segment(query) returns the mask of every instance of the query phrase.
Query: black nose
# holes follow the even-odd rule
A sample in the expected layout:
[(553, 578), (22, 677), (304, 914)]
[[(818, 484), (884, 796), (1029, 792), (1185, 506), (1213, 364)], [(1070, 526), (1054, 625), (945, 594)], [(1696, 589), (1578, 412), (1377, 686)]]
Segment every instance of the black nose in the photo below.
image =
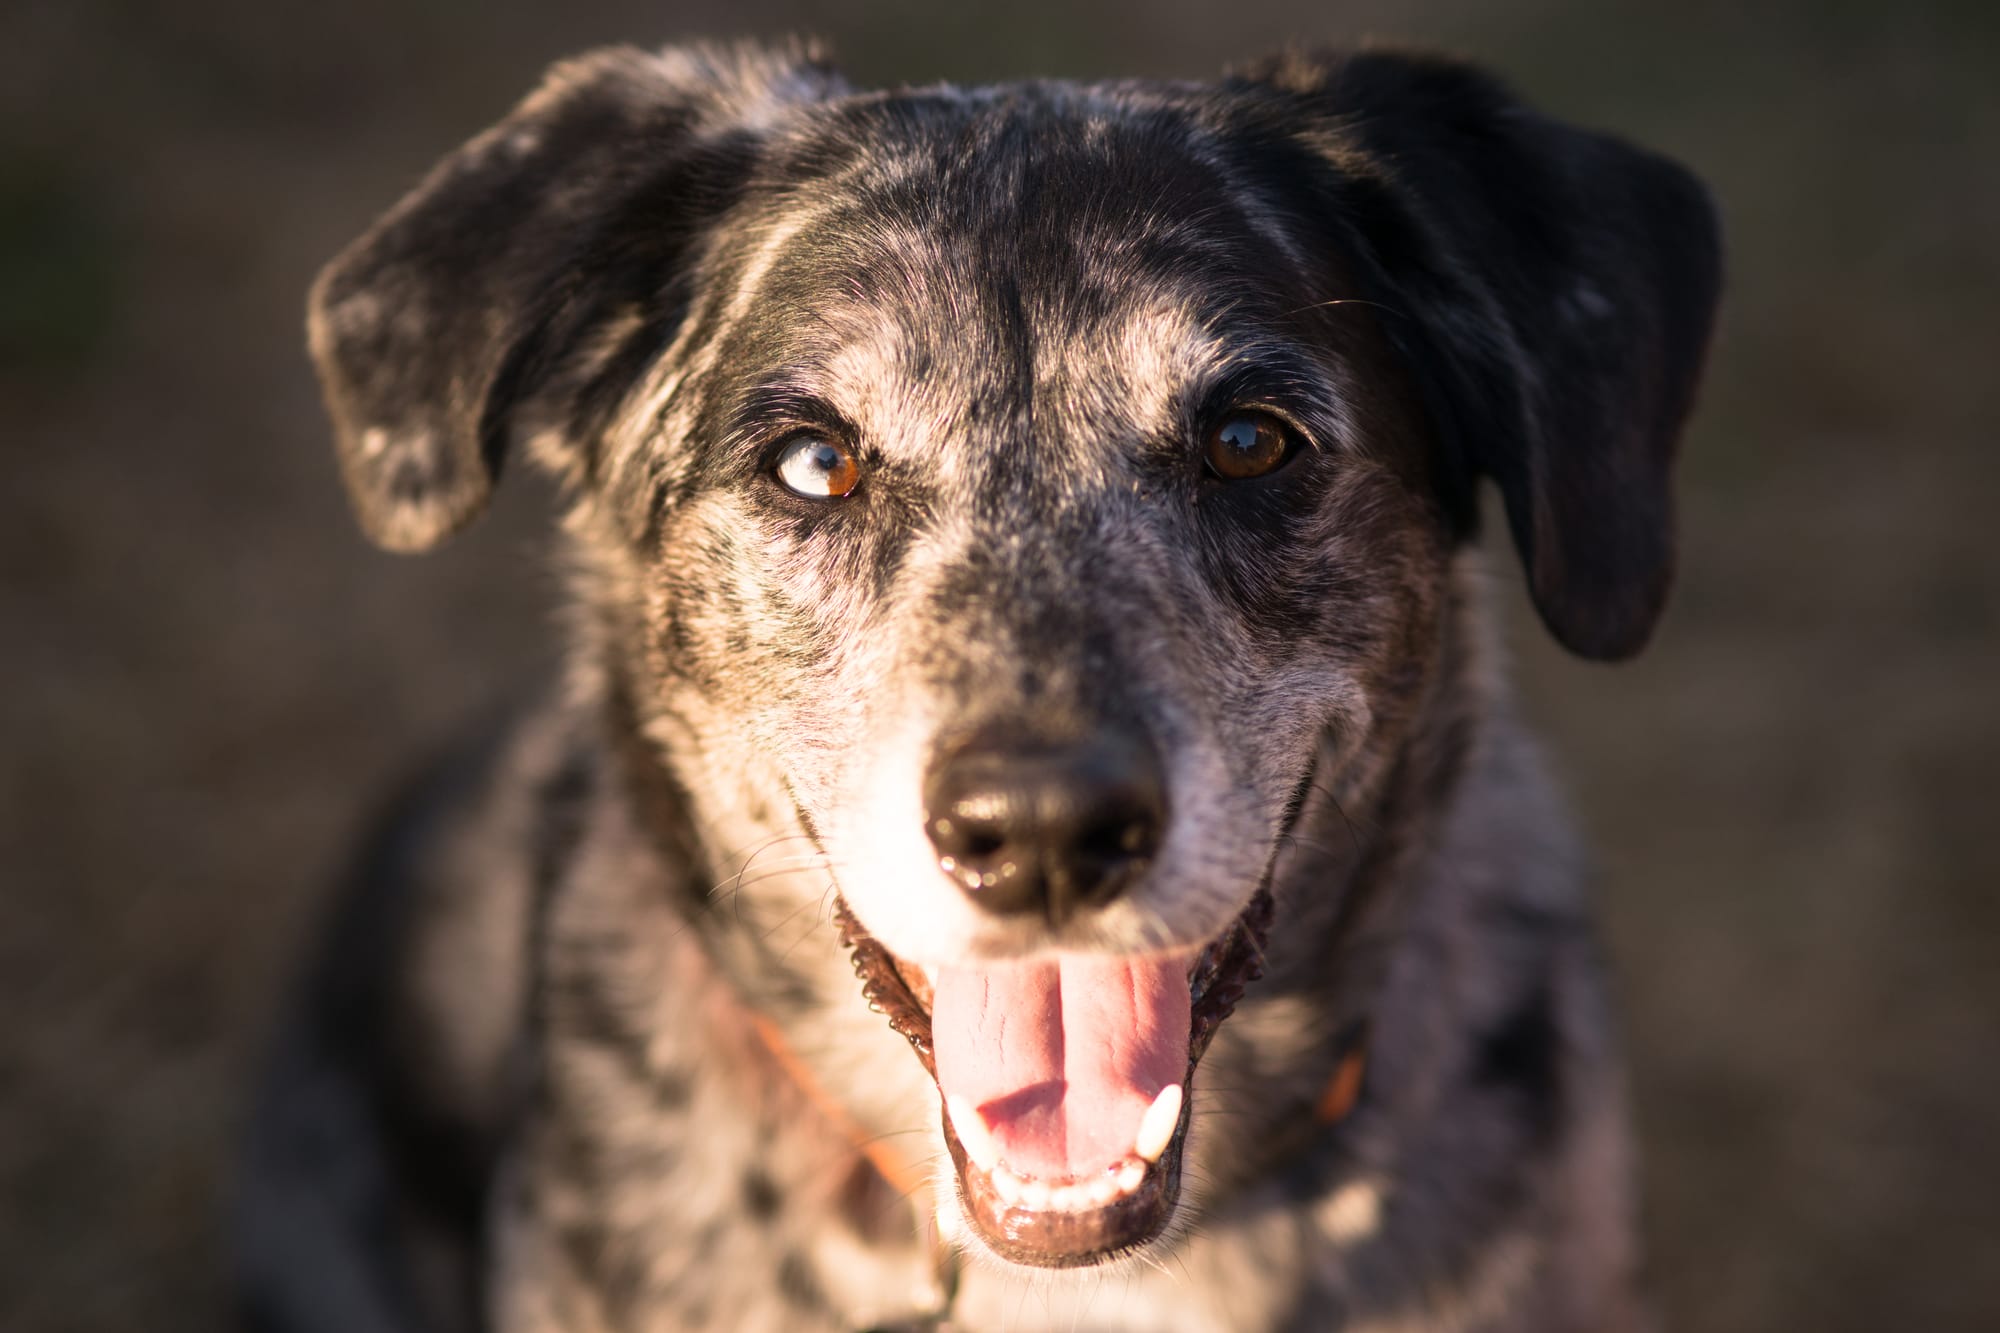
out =
[(1076, 744), (1034, 745), (994, 738), (976, 741), (949, 754), (934, 766), (926, 788), (926, 828), (942, 867), (981, 908), (1000, 915), (1037, 914), (1058, 925), (1080, 910), (1110, 901), (1138, 877), (1159, 847), (1166, 816), (1163, 783), (1155, 750), (1142, 737), (1108, 729)]

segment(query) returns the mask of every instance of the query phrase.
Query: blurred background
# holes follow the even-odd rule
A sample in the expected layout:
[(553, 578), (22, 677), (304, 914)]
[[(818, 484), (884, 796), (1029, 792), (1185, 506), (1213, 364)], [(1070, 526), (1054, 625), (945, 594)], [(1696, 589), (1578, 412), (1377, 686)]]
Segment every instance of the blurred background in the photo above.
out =
[(375, 0), (297, 7), (260, 0), (12, 0), (0, 14), (0, 1105), (0, 1330), (214, 1330), (225, 1313), (216, 1207), (248, 1073), (334, 868), (371, 802), (420, 755), (548, 667), (552, 584), (536, 559), (549, 496), (521, 471), (488, 521), (443, 553), (415, 562), (368, 549), (346, 516), (302, 344), (302, 297), (313, 271), (446, 150), (502, 113), (552, 58), (598, 43), (786, 30), (822, 32), (860, 82), (1115, 74), (1200, 75), (1293, 38), (1340, 41), (1371, 34), (1446, 46), (1493, 64), (1548, 110), (1664, 147), (1713, 182), (1728, 223), (1732, 280), (1703, 406), (1685, 446), (1681, 587), (1655, 649), (1616, 671), (1564, 660), (1521, 610), (1512, 556), (1493, 562), (1513, 604), (1518, 673), (1602, 858), (1604, 917), (1633, 1054), (1654, 1282), (1672, 1328), (1723, 1332), (2000, 1329), (2000, 315), (2000, 7), (1974, 1), (1617, 4), (1588, 1), (1021, 0), (1001, 10), (776, 0), (593, 0), (539, 8), (474, 0)]

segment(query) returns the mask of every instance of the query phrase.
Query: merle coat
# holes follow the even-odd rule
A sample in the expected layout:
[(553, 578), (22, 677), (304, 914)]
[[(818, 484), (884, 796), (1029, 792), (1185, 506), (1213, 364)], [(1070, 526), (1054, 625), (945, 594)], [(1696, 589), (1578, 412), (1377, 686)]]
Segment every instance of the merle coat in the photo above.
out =
[[(1397, 52), (1287, 55), (1210, 84), (1048, 83), (856, 93), (809, 50), (609, 50), (559, 65), (516, 111), (449, 157), (321, 275), (309, 324), (347, 484), (367, 533), (395, 550), (428, 549), (477, 515), (507, 461), (524, 454), (562, 479), (571, 654), (563, 686), (411, 789), (364, 853), (262, 1094), (238, 1208), (245, 1310), (271, 1331), (999, 1328), (1613, 1331), (1640, 1327), (1625, 1109), (1576, 845), (1497, 666), (1476, 542), (1481, 480), (1492, 482), (1546, 629), (1580, 656), (1624, 658), (1648, 639), (1672, 577), (1671, 465), (1718, 295), (1717, 229), (1699, 184), (1661, 157), (1542, 117), (1464, 64)], [(938, 962), (1209, 949), (1225, 998), (1196, 1003), (1186, 1103), (1171, 1146), (1115, 1229), (1048, 1238), (993, 1199), (939, 1107), (921, 974)], [(1043, 875), (1032, 912), (1000, 912), (939, 870), (938, 775), (971, 747), (1073, 754), (1111, 735), (1149, 782), (1145, 843), (1113, 881)], [(1264, 456), (1233, 462), (1251, 420)]]

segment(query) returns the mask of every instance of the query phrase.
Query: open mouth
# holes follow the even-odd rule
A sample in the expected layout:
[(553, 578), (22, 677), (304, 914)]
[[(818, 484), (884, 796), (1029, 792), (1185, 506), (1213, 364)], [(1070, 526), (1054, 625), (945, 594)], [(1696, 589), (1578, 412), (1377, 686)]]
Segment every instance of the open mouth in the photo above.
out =
[(1260, 972), (1273, 906), (1266, 886), (1232, 924), (1202, 949), (1147, 956), (1070, 955), (1054, 959), (923, 970), (893, 957), (839, 901), (835, 916), (867, 999), (908, 1042), (939, 1088), (944, 1130), (968, 1221), (997, 1255), (1014, 1262), (1044, 1267), (1088, 1266), (1145, 1244), (1162, 1232), (1177, 1205), (1193, 1075), (1209, 1041)]

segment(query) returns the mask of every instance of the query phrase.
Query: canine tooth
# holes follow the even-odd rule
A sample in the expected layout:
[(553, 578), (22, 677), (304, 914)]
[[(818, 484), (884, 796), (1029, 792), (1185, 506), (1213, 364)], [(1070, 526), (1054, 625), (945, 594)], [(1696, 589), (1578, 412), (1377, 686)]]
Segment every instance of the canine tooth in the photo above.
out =
[(1118, 1194), (1128, 1194), (1136, 1190), (1144, 1179), (1146, 1168), (1144, 1163), (1136, 1159), (1127, 1159), (1118, 1169), (1115, 1178), (1115, 1186)]
[(1051, 1187), (1044, 1181), (1029, 1178), (1021, 1183), (1020, 1202), (1023, 1207), (1036, 1211), (1046, 1210), (1050, 1205)]
[(1013, 1206), (1019, 1204), (1022, 1197), (1023, 1181), (1004, 1166), (997, 1166), (990, 1172), (990, 1178), (995, 1191), (1006, 1205)]
[(1147, 1162), (1156, 1162), (1165, 1151), (1177, 1127), (1183, 1100), (1183, 1090), (1180, 1084), (1170, 1084), (1161, 1091), (1146, 1112), (1140, 1125), (1134, 1147), (1137, 1156)]
[(999, 1160), (998, 1148), (979, 1110), (961, 1095), (950, 1095), (946, 1102), (947, 1113), (956, 1135), (968, 1158), (983, 1171), (992, 1172)]

